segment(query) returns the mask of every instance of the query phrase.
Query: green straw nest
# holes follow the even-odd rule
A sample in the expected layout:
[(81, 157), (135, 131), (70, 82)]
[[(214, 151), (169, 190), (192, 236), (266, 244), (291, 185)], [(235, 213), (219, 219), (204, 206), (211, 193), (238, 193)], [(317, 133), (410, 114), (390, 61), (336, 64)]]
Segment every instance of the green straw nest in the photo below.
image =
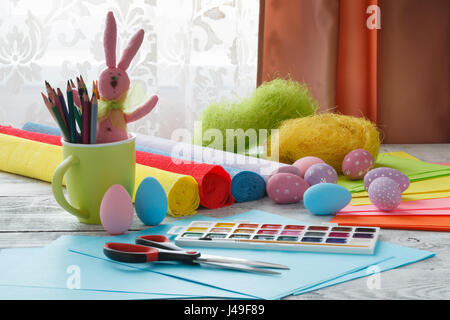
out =
[[(243, 153), (250, 148), (265, 142), (266, 138), (270, 135), (272, 129), (278, 128), (282, 121), (289, 119), (300, 118), (314, 114), (318, 108), (318, 103), (311, 95), (306, 85), (292, 80), (276, 79), (264, 83), (256, 89), (253, 95), (238, 102), (233, 102), (225, 101), (213, 103), (206, 108), (202, 113), (199, 120), (202, 122), (201, 131), (197, 128), (195, 143), (214, 148), (234, 152)], [(231, 129), (245, 134), (245, 142), (244, 147), (238, 144), (238, 138), (226, 129)], [(256, 139), (249, 139), (250, 131), (256, 132)], [(261, 133), (262, 128), (267, 130), (267, 135)], [(217, 135), (220, 131), (222, 138), (218, 139)], [(229, 146), (234, 146), (234, 150), (229, 150)], [(213, 131), (206, 132), (211, 129), (216, 129)]]

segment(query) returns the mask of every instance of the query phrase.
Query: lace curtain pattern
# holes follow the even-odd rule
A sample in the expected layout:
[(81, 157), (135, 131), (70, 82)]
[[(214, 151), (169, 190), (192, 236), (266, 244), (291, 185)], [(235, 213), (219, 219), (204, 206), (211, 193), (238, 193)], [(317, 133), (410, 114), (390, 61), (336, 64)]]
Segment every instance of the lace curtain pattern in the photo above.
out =
[(44, 91), (44, 80), (48, 81), (55, 87), (65, 88), (66, 81), (81, 74), (90, 88), (92, 82), (105, 67), (103, 47), (103, 34), (106, 12), (110, 10), (114, 12), (118, 26), (117, 52), (120, 56), (129, 39), (138, 29), (143, 28), (146, 32), (144, 42), (128, 70), (132, 83), (139, 82), (145, 87), (148, 97), (156, 93), (160, 98), (157, 107), (149, 115), (137, 122), (130, 124), (129, 129), (133, 131), (168, 138), (175, 129), (185, 128), (191, 131), (196, 120), (204, 108), (214, 101), (225, 99), (236, 99), (250, 94), (256, 88), (259, 0), (253, 0), (92, 0), (0, 0), (0, 124), (20, 127), (27, 121), (55, 125), (42, 102), (39, 92)]

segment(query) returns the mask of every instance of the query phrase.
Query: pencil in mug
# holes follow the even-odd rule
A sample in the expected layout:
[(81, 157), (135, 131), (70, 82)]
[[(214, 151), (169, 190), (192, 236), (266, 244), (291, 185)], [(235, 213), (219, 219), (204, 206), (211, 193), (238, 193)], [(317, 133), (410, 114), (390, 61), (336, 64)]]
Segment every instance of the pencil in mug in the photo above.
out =
[(90, 132), (90, 143), (95, 145), (96, 141), (97, 127), (98, 107), (96, 94), (97, 93), (93, 92), (93, 96), (91, 102), (91, 112), (90, 127), (91, 125)]
[(56, 92), (46, 80), (45, 82), (48, 94), (48, 96), (52, 105), (57, 107), (62, 118), (64, 125), (65, 123), (66, 128), (68, 128), (68, 119), (67, 121), (60, 101), (58, 96)]
[(72, 125), (70, 120), (66, 103), (64, 97), (60, 88), (57, 88), (57, 97), (59, 101), (60, 107), (61, 105), (62, 114), (66, 123), (69, 134), (69, 138), (70, 138), (69, 142), (75, 142), (74, 137), (72, 140), (72, 132), (74, 129)]
[(82, 112), (82, 143), (85, 144), (89, 144), (90, 136), (90, 108), (89, 103), (90, 105), (89, 99), (84, 91), (82, 101), (83, 99)]
[(81, 139), (80, 138), (78, 134), (76, 126), (75, 118), (76, 111), (77, 113), (76, 107), (73, 101), (73, 92), (69, 81), (67, 81), (67, 104), (69, 116), (69, 122), (71, 137), (72, 142), (75, 143), (79, 143)]
[(57, 121), (58, 126), (59, 126), (61, 131), (63, 134), (66, 141), (70, 142), (70, 136), (65, 125), (61, 114), (60, 113), (59, 109), (54, 103), (51, 108), (52, 112), (54, 115)]

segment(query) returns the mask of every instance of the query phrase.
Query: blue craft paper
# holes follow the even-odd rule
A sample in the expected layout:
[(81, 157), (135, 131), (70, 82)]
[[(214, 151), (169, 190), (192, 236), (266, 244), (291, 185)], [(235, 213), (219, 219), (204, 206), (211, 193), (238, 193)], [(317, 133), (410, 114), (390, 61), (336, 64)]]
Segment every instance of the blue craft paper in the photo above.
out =
[(303, 289), (296, 292), (295, 295), (298, 295), (328, 287), (352, 280), (372, 275), (374, 271), (378, 272), (382, 272), (397, 268), (413, 263), (429, 258), (433, 257), (435, 254), (431, 252), (389, 244), (387, 244), (391, 246), (388, 250), (398, 251), (398, 256), (381, 262), (376, 265), (377, 268), (367, 270), (367, 269), (352, 273), (333, 280), (328, 282), (322, 283), (318, 285)]
[[(236, 202), (246, 202), (260, 199), (265, 196), (266, 188), (266, 184), (264, 178), (256, 172), (244, 170), (241, 170), (225, 166), (221, 166), (228, 172), (232, 180), (231, 187), (231, 193)], [(42, 125), (37, 123), (27, 122), (22, 128), (22, 130), (46, 134), (62, 136), (60, 130), (57, 128), (46, 125)], [(168, 156), (172, 156), (165, 152), (152, 148), (136, 145), (136, 150)], [(192, 160), (191, 158), (186, 160)]]
[[(365, 269), (370, 266), (394, 257), (391, 253), (384, 250), (376, 250), (375, 255), (362, 255), (319, 253), (276, 251), (236, 249), (212, 248), (194, 248), (206, 254), (226, 256), (265, 261), (288, 265), (292, 270), (282, 270), (282, 275), (265, 275), (248, 273), (231, 270), (224, 270), (210, 267), (160, 263), (138, 264), (133, 265), (142, 270), (165, 274), (245, 294), (263, 299), (278, 299), (294, 293), (300, 289), (309, 287), (335, 279), (344, 275)], [(109, 261), (102, 253), (102, 248), (105, 242), (123, 242), (134, 243), (134, 239), (139, 235), (154, 234), (165, 234), (174, 225), (186, 225), (195, 220), (211, 220), (211, 218), (195, 216), (175, 222), (169, 225), (165, 225), (118, 237), (98, 238), (91, 238), (85, 241), (74, 241), (70, 249), (72, 251)], [(259, 222), (267, 222), (290, 223), (299, 221), (278, 216), (260, 211), (254, 210), (225, 220), (244, 220)]]
[[(94, 293), (90, 291), (113, 291), (122, 294), (122, 299), (132, 299), (143, 296), (147, 299), (165, 299), (203, 297), (217, 297), (241, 299), (248, 299), (249, 297), (240, 294), (236, 294), (207, 286), (200, 285), (156, 273), (143, 273), (138, 269), (99, 259), (94, 259), (68, 251), (67, 249), (75, 237), (71, 236), (62, 236), (46, 247), (33, 250), (34, 253), (28, 252), (21, 253), (16, 249), (9, 249), (16, 252), (16, 256), (0, 255), (0, 296), (8, 295), (11, 286), (42, 287), (46, 289), (66, 289), (68, 276), (67, 268), (72, 265), (78, 266), (81, 274), (81, 290), (75, 290), (81, 292), (88, 291), (87, 296), (101, 295), (99, 293)], [(47, 299), (44, 294), (48, 292), (50, 300), (56, 294), (54, 290), (44, 290), (42, 299)], [(15, 288), (16, 295), (21, 291)], [(82, 293), (71, 295), (83, 296)], [(128, 294), (139, 294), (134, 297)], [(71, 293), (63, 293), (68, 297)], [(93, 238), (80, 236), (80, 238)]]

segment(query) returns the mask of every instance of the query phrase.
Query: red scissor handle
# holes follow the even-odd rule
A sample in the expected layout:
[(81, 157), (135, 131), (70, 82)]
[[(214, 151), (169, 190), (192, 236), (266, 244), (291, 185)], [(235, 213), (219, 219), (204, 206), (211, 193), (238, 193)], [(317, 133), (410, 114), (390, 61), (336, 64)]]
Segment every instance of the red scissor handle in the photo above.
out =
[(104, 254), (109, 258), (116, 261), (132, 263), (139, 263), (155, 261), (159, 261), (159, 253), (158, 249), (146, 246), (134, 244), (120, 243), (106, 243), (103, 248)]
[(200, 253), (196, 251), (188, 251), (168, 250), (156, 248), (149, 246), (136, 244), (118, 243), (106, 243), (103, 248), (103, 251), (106, 256), (111, 259), (117, 261), (129, 263), (141, 263), (155, 261), (178, 261), (188, 263), (193, 263), (195, 259), (200, 258)]

